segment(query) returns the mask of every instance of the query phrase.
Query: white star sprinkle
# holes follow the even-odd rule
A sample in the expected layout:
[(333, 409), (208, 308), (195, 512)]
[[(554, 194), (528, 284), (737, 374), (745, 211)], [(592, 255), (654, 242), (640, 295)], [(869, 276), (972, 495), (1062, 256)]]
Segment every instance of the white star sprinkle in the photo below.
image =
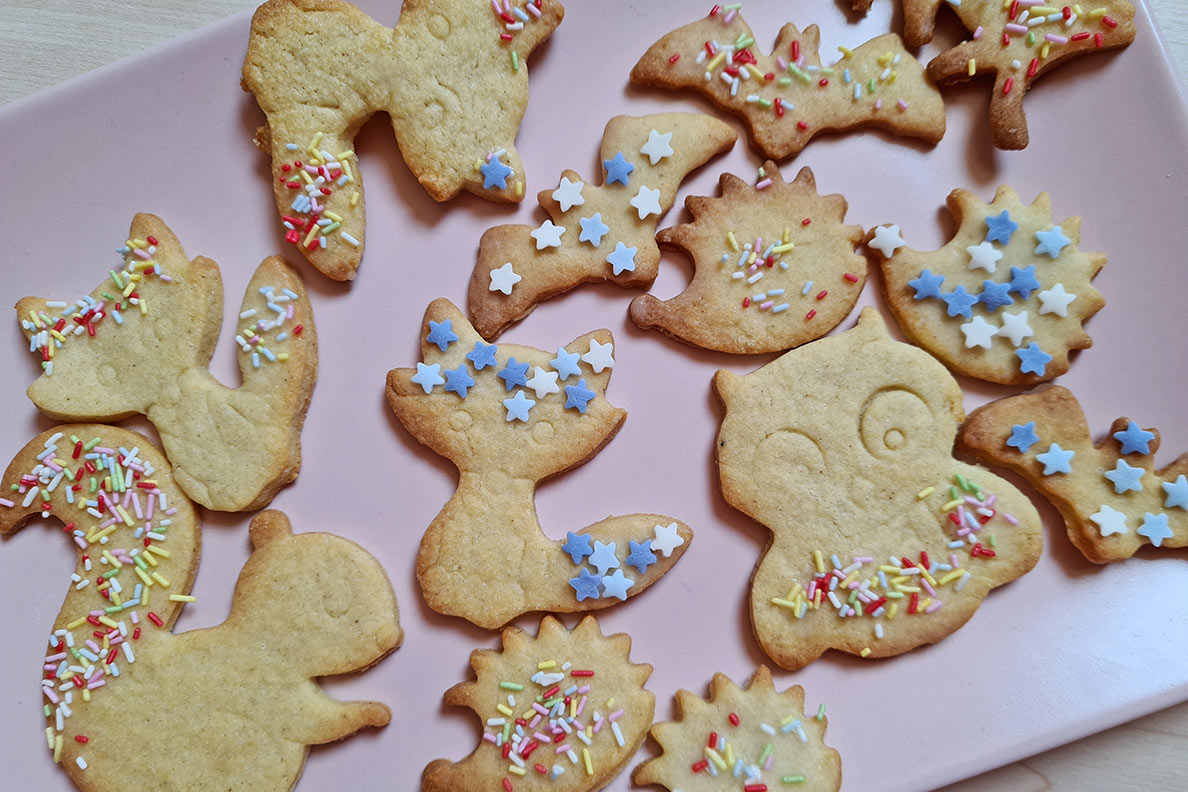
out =
[(554, 393), (558, 393), (560, 389), (557, 383), (558, 377), (558, 372), (554, 371), (547, 371), (539, 367), (535, 367), (534, 376), (526, 381), (526, 386), (533, 389), (537, 398), (542, 398), (546, 395)]
[(1062, 283), (1057, 283), (1050, 289), (1040, 292), (1038, 296), (1041, 302), (1039, 314), (1053, 313), (1062, 318), (1067, 317), (1067, 307), (1077, 296), (1067, 293)]
[(964, 335), (966, 348), (981, 347), (990, 350), (993, 336), (997, 334), (998, 328), (979, 315), (973, 317), (972, 321), (961, 324), (960, 328)]
[(514, 272), (511, 262), (506, 262), (504, 265), (490, 272), (490, 280), (489, 291), (499, 291), (507, 295), (511, 294), (514, 286), (523, 279), (522, 277)]
[(595, 373), (601, 373), (605, 368), (614, 368), (613, 351), (613, 343), (601, 344), (595, 339), (591, 339), (590, 344), (589, 351), (581, 356), (581, 360), (589, 365)]
[(884, 258), (891, 258), (898, 249), (904, 246), (904, 241), (900, 234), (900, 228), (897, 224), (887, 226), (880, 226), (875, 229), (874, 237), (868, 243), (868, 247), (879, 250)]
[(998, 332), (998, 335), (1008, 338), (1015, 347), (1021, 346), (1024, 338), (1033, 336), (1033, 332), (1028, 323), (1028, 311), (1024, 310), (1014, 314), (1006, 311), (1002, 311), (1002, 325)]
[(584, 185), (583, 181), (571, 182), (567, 177), (562, 177), (559, 186), (552, 194), (552, 198), (558, 202), (562, 212), (568, 211), (572, 206), (584, 204), (584, 199), (582, 195), (582, 189)]
[(419, 361), (416, 365), (417, 369), (416, 373), (410, 378), (412, 382), (421, 386), (425, 394), (431, 393), (435, 386), (444, 384), (445, 380), (440, 374), (441, 364), (425, 364)]
[(650, 189), (642, 184), (636, 196), (629, 201), (630, 205), (637, 209), (639, 219), (644, 219), (651, 214), (655, 214), (659, 215), (662, 211), (659, 199), (660, 197), (660, 190), (656, 189), (654, 190)]
[(670, 144), (673, 133), (669, 132), (662, 134), (658, 133), (656, 129), (652, 129), (649, 134), (649, 139), (639, 151), (649, 157), (651, 165), (655, 165), (663, 158), (673, 155), (674, 152)]
[(554, 225), (550, 220), (546, 220), (543, 224), (536, 229), (530, 232), (530, 236), (536, 240), (536, 249), (541, 250), (547, 247), (559, 247), (562, 234), (564, 235), (566, 228)]
[(651, 542), (650, 549), (660, 553), (666, 558), (670, 557), (674, 549), (684, 544), (684, 539), (679, 535), (677, 523), (673, 522), (666, 526), (662, 526), (658, 524), (654, 527), (655, 537)]
[(992, 274), (996, 271), (997, 262), (1003, 257), (1003, 253), (999, 250), (989, 241), (984, 241), (978, 245), (965, 248), (970, 256), (969, 266), (970, 270), (981, 268)]
[(1115, 534), (1124, 534), (1128, 532), (1126, 524), (1127, 517), (1124, 513), (1117, 511), (1106, 505), (1101, 505), (1099, 511), (1089, 516), (1091, 520), (1099, 526), (1101, 536), (1106, 537)]

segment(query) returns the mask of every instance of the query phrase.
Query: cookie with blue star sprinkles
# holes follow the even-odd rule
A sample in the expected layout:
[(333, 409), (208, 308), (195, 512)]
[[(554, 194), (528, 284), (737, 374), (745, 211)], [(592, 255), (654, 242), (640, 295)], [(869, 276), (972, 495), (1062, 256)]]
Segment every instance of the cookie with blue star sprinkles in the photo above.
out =
[(936, 16), (942, 6), (948, 6), (970, 33), (970, 38), (936, 56), (927, 66), (927, 75), (942, 87), (992, 75), (994, 83), (991, 95), (989, 119), (994, 145), (1003, 150), (1024, 149), (1029, 143), (1029, 133), (1023, 105), (1024, 96), (1038, 78), (1073, 58), (1128, 46), (1135, 37), (1134, 6), (1124, 0), (1101, 0), (1084, 4), (1045, 3), (1041, 0), (968, 0), (956, 2), (940, 0), (903, 0), (905, 37), (910, 47), (918, 47), (931, 40)]
[(1059, 386), (1042, 386), (1031, 392), (998, 400), (973, 411), (960, 430), (958, 446), (982, 462), (1012, 468), (1055, 505), (1064, 519), (1070, 540), (1091, 562), (1104, 563), (1126, 559), (1145, 547), (1180, 549), (1188, 547), (1188, 454), (1183, 454), (1166, 466), (1157, 470), (1153, 461), (1161, 440), (1158, 432), (1123, 416), (1114, 421), (1104, 436), (1095, 443), (1083, 409), (1071, 391)]
[(769, 667), (760, 665), (742, 689), (723, 673), (714, 673), (707, 700), (688, 690), (676, 691), (676, 720), (654, 724), (649, 732), (662, 749), (661, 754), (635, 768), (632, 781), (640, 785), (658, 785), (674, 792), (717, 792), (721, 790), (771, 790), (788, 789), (837, 792), (842, 779), (840, 753), (824, 744), (827, 725), (825, 703), (812, 712), (806, 711), (804, 689), (798, 685), (776, 692)]
[(610, 119), (605, 129), (599, 158), (604, 174), (601, 185), (586, 182), (573, 170), (563, 171), (557, 187), (539, 192), (538, 199), (548, 218), (538, 226), (506, 224), (493, 227), (482, 235), (468, 293), (468, 309), (475, 328), (488, 340), (496, 338), (508, 325), (527, 316), (538, 303), (586, 283), (608, 281), (624, 288), (648, 288), (657, 277), (660, 254), (654, 236), (657, 223), (673, 204), (678, 187), (687, 176), (711, 158), (732, 148), (737, 135), (727, 124), (701, 114), (671, 113), (639, 117), (620, 116)]
[(1075, 216), (1054, 224), (1048, 194), (1042, 193), (1027, 206), (1010, 187), (1002, 185), (988, 205), (963, 188), (952, 191), (946, 201), (957, 228), (952, 239), (937, 251), (923, 252), (907, 248), (900, 225), (880, 225), (867, 234), (867, 246), (880, 262), (887, 304), (907, 337), (940, 359), (956, 373), (1000, 384), (1033, 384), (1055, 378), (1069, 370), (1069, 352), (1090, 347), (1093, 342), (1082, 325), (1106, 304), (1104, 298), (1090, 283), (1107, 261), (1104, 254), (1079, 250), (1081, 219)]
[(682, 251), (693, 257), (694, 276), (683, 292), (665, 302), (647, 294), (631, 301), (630, 316), (639, 327), (653, 327), (689, 345), (731, 353), (766, 353), (795, 347), (824, 335), (849, 315), (866, 281), (867, 261), (857, 251), (865, 233), (861, 227), (843, 224), (847, 203), (841, 195), (819, 195), (811, 169), (802, 168), (793, 182), (785, 182), (774, 162), (764, 163), (753, 185), (729, 173), (720, 176), (721, 197), (688, 196), (685, 202), (694, 222), (662, 230), (656, 237), (662, 248)]
[(455, 763), (441, 758), (426, 766), (422, 779), (422, 792), (553, 790), (560, 792), (591, 792), (602, 788), (620, 773), (645, 739), (654, 714), (655, 696), (643, 687), (653, 671), (651, 666), (630, 660), (631, 638), (623, 632), (604, 637), (594, 616), (586, 616), (571, 630), (552, 616), (545, 616), (535, 638), (513, 625), (502, 632), (502, 651), (476, 649), (469, 660), (476, 679), (449, 688), (444, 697), (446, 705), (470, 708), (481, 718), (484, 728), (479, 744), (469, 756)]
[(284, 236), (322, 273), (340, 282), (355, 278), (365, 244), (365, 206), (361, 167), (352, 147), (357, 132), (377, 110), (389, 114), (401, 156), (423, 187), (437, 201), (449, 200), (464, 190), (493, 202), (521, 201), (525, 193), (524, 170), (514, 142), (528, 103), (527, 58), (561, 22), (565, 8), (556, 0), (405, 0), (396, 28), (387, 28), (346, 0), (267, 0), (254, 13), (241, 82), (255, 97), (267, 120), (256, 133), (256, 146), (271, 157), (273, 189)]
[(791, 22), (781, 27), (771, 54), (764, 56), (737, 6), (714, 6), (705, 17), (666, 34), (647, 51), (631, 71), (632, 83), (661, 88), (695, 90), (724, 111), (740, 116), (747, 125), (753, 146), (766, 157), (777, 161), (798, 154), (816, 134), (871, 127), (934, 144), (945, 135), (945, 115), (941, 95), (922, 65), (905, 49), (899, 36), (890, 32), (853, 48), (839, 47), (841, 57), (829, 64), (818, 53), (820, 32), (815, 24), (801, 31)]
[(58, 420), (114, 421), (137, 413), (145, 415), (158, 431), (180, 486), (199, 504), (218, 511), (251, 511), (265, 506), (281, 487), (296, 479), (301, 465), (301, 431), (318, 371), (317, 336), (312, 309), (300, 278), (279, 255), (266, 258), (254, 272), (241, 303), (236, 341), (242, 384), (233, 389), (218, 382), (208, 370), (223, 319), (223, 288), (218, 264), (202, 256), (190, 259), (171, 230), (155, 215), (137, 214), (117, 251), (119, 267), (97, 269), (108, 276), (92, 291), (67, 300), (21, 299), (16, 308), (21, 328), (43, 371), (26, 392), (40, 411)]
[[(529, 611), (578, 612), (610, 607), (642, 592), (667, 572), (687, 549), (693, 533), (684, 523), (656, 513), (613, 516), (584, 528), (566, 530), (562, 541), (549, 540), (536, 519), (535, 490), (538, 482), (586, 462), (615, 436), (627, 414), (608, 402), (605, 393), (615, 362), (613, 338), (608, 330), (595, 330), (552, 352), (513, 344), (488, 344), (449, 300), (439, 299), (429, 304), (421, 330), (423, 360), (413, 369), (394, 369), (387, 374), (387, 400), (399, 420), (418, 441), (453, 462), (460, 472), (457, 490), (426, 529), (417, 558), (417, 577), (426, 602), (434, 611), (463, 618), (492, 630)], [(611, 508), (612, 498), (601, 500), (598, 509)]]

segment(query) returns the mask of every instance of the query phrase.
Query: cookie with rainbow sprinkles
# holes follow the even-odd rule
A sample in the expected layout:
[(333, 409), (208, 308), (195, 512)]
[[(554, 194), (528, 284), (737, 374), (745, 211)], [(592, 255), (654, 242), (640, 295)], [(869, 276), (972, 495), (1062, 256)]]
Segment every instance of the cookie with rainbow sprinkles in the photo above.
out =
[(713, 674), (708, 700), (684, 689), (676, 692), (676, 720), (653, 725), (650, 732), (663, 751), (660, 755), (636, 767), (632, 781), (642, 785), (656, 784), (674, 792), (714, 792), (725, 789), (757, 792), (784, 789), (837, 792), (842, 779), (840, 753), (824, 744), (827, 725), (824, 703), (810, 715), (805, 709), (804, 689), (798, 685), (776, 692), (769, 669), (761, 664), (742, 689), (723, 673)]
[(964, 415), (961, 389), (942, 364), (918, 347), (892, 340), (876, 309), (865, 308), (855, 329), (799, 347), (744, 377), (720, 369), (713, 384), (726, 409), (716, 444), (722, 492), (728, 503), (767, 527), (773, 534), (751, 577), (750, 608), (753, 631), (763, 651), (783, 668), (798, 669), (831, 649), (866, 658), (890, 657), (943, 639), (968, 621), (990, 591), (1027, 573), (1039, 559), (1042, 542), (1040, 517), (1026, 497), (1010, 483), (984, 469), (953, 459), (954, 438)]
[(654, 716), (655, 696), (643, 687), (652, 672), (652, 666), (630, 661), (631, 638), (625, 634), (603, 635), (594, 616), (587, 616), (571, 631), (553, 617), (545, 616), (535, 639), (515, 626), (502, 631), (502, 651), (475, 650), (469, 659), (476, 679), (453, 686), (444, 696), (446, 705), (471, 708), (483, 722), (483, 735), (474, 752), (457, 763), (438, 758), (424, 769), (422, 792), (557, 790), (561, 792), (591, 792), (602, 788), (621, 772), (643, 741)]
[(272, 185), (285, 236), (322, 274), (339, 281), (354, 279), (365, 245), (365, 206), (361, 170), (352, 145), (357, 132), (377, 110), (388, 113), (400, 152), (413, 174), (435, 201), (446, 201), (464, 190), (491, 201), (521, 201), (525, 193), (524, 169), (514, 141), (528, 102), (527, 58), (561, 22), (565, 8), (556, 0), (405, 0), (396, 27), (388, 29), (345, 0), (266, 0), (255, 13), (242, 72), (242, 87), (254, 95), (268, 121), (257, 132), (256, 145), (272, 159)]
[(970, 33), (971, 38), (940, 54), (928, 64), (927, 75), (941, 85), (955, 84), (987, 75), (994, 77), (989, 116), (994, 145), (1001, 149), (1023, 149), (1028, 145), (1029, 135), (1023, 105), (1024, 95), (1041, 76), (1074, 57), (1124, 47), (1135, 39), (1134, 6), (1124, 0), (1092, 0), (1083, 4), (1046, 3), (1042, 0), (967, 0), (956, 2), (940, 0), (903, 0), (906, 38), (910, 46), (917, 47), (931, 39), (936, 16), (942, 4), (950, 7)]
[(945, 132), (944, 106), (940, 94), (923, 67), (904, 47), (898, 35), (889, 32), (853, 48), (839, 47), (840, 55), (835, 61), (824, 61), (819, 51), (820, 30), (813, 24), (802, 31), (789, 22), (780, 29), (771, 55), (763, 54), (737, 6), (714, 6), (705, 17), (667, 33), (647, 51), (631, 71), (632, 82), (660, 88), (695, 90), (725, 111), (741, 117), (749, 129), (753, 146), (769, 159), (780, 160), (799, 153), (812, 138), (821, 133), (870, 127), (936, 144)]
[(881, 225), (868, 232), (867, 247), (879, 256), (887, 304), (906, 336), (944, 362), (953, 372), (1001, 384), (1031, 384), (1049, 380), (1068, 371), (1071, 352), (1093, 345), (1083, 324), (1106, 304), (1103, 296), (1090, 284), (1107, 261), (1104, 254), (1079, 250), (1081, 217), (1070, 217), (1057, 224), (1052, 221), (1049, 195), (1042, 193), (1027, 206), (1009, 186), (1001, 185), (988, 205), (963, 188), (951, 191), (946, 202), (957, 226), (953, 238), (937, 251), (923, 252), (907, 248), (899, 225)]
[(310, 745), (342, 739), (365, 727), (386, 725), (391, 715), (385, 705), (370, 701), (340, 702), (325, 695), (316, 678), (364, 669), (398, 647), (401, 638), (395, 596), (380, 563), (357, 545), (328, 533), (292, 534), (285, 514), (267, 510), (253, 518), (250, 533), (254, 550), (239, 576), (228, 620), (216, 627), (175, 634), (172, 629), (184, 606), (196, 602), (190, 592), (199, 561), (201, 539), (198, 511), (181, 489), (164, 454), (143, 436), (118, 427), (73, 423), (48, 430), (30, 441), (14, 458), (0, 480), (0, 535), (11, 534), (36, 515), (64, 524), (57, 540), (72, 546), (77, 558), (39, 670), (47, 750), (83, 792), (149, 792), (162, 789), (224, 789), (290, 792), (301, 774)]
[(1008, 467), (1024, 477), (1059, 509), (1071, 541), (1090, 561), (1101, 564), (1128, 558), (1144, 547), (1171, 549), (1188, 547), (1188, 454), (1183, 454), (1163, 468), (1155, 468), (1154, 457), (1160, 445), (1159, 433), (1123, 416), (1115, 420), (1104, 437), (1094, 443), (1084, 411), (1071, 391), (1059, 386), (1042, 386), (1031, 392), (998, 400), (975, 410), (962, 426), (957, 445), (983, 462)]

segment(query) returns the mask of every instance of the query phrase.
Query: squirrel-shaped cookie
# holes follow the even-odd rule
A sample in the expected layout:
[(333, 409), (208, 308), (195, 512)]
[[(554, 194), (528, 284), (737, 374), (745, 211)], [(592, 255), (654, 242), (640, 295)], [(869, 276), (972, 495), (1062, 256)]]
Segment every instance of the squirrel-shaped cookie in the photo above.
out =
[(585, 283), (608, 281), (627, 288), (648, 288), (657, 277), (660, 254), (654, 236), (657, 223), (671, 207), (682, 180), (712, 157), (733, 147), (737, 135), (728, 124), (702, 114), (670, 113), (638, 117), (616, 116), (605, 127), (600, 155), (605, 175), (602, 185), (586, 184), (574, 170), (564, 170), (557, 188), (540, 192), (537, 200), (550, 217), (539, 227), (505, 224), (488, 229), (481, 237), (478, 256), (469, 287), (468, 310), (475, 328), (486, 340), (493, 340), (510, 324), (527, 316), (538, 303)]
[(873, 127), (935, 144), (945, 135), (944, 107), (939, 91), (896, 33), (887, 33), (851, 49), (841, 47), (842, 58), (828, 66), (818, 54), (820, 29), (814, 24), (801, 31), (792, 22), (781, 27), (771, 55), (763, 55), (751, 30), (736, 9), (715, 5), (707, 16), (668, 33), (650, 47), (631, 72), (631, 82), (643, 85), (696, 91), (727, 112), (740, 116), (748, 127), (753, 145), (766, 157), (777, 161), (798, 154), (814, 136), (827, 132)]
[(124, 263), (90, 294), (71, 302), (24, 298), (15, 306), (23, 331), (42, 360), (43, 374), (28, 387), (28, 396), (43, 413), (62, 421), (115, 421), (140, 412), (156, 426), (178, 482), (188, 496), (210, 510), (247, 511), (265, 506), (280, 488), (296, 478), (300, 468), (300, 434), (317, 373), (317, 337), (311, 307), (300, 279), (281, 257), (272, 256), (260, 263), (247, 288), (240, 313), (239, 366), (244, 383), (234, 390), (219, 383), (208, 370), (223, 318), (223, 290), (218, 264), (202, 256), (189, 260), (173, 232), (156, 215), (136, 214), (126, 244), (116, 251)]
[(460, 792), (464, 790), (549, 789), (584, 792), (601, 789), (622, 770), (643, 742), (654, 715), (655, 696), (643, 687), (652, 672), (652, 666), (630, 661), (631, 637), (623, 633), (603, 637), (595, 617), (587, 616), (571, 631), (552, 616), (544, 616), (535, 639), (513, 625), (502, 632), (502, 651), (474, 650), (470, 661), (476, 680), (455, 685), (444, 694), (445, 704), (470, 708), (482, 719), (485, 729), (477, 749), (459, 762), (437, 759), (424, 768), (422, 792)]
[(1154, 468), (1154, 456), (1160, 445), (1159, 433), (1122, 416), (1114, 421), (1104, 439), (1094, 444), (1084, 412), (1072, 392), (1060, 386), (1042, 386), (1031, 392), (997, 400), (973, 411), (962, 426), (957, 444), (982, 462), (1009, 467), (1024, 477), (1057, 507), (1065, 521), (1070, 540), (1091, 561), (1099, 564), (1129, 558), (1147, 544), (1162, 548), (1188, 547), (1188, 454), (1183, 454), (1162, 469)]
[(683, 523), (658, 514), (615, 515), (576, 532), (570, 530), (564, 542), (547, 539), (536, 518), (535, 492), (538, 482), (577, 466), (594, 456), (619, 430), (627, 413), (606, 401), (605, 392), (614, 364), (612, 335), (606, 330), (591, 332), (552, 353), (522, 345), (486, 345), (454, 304), (442, 298), (429, 304), (421, 328), (423, 361), (413, 369), (392, 369), (387, 376), (386, 399), (399, 420), (418, 441), (451, 461), (460, 472), (457, 490), (426, 530), (417, 556), (417, 576), (427, 605), (437, 612), (460, 617), (491, 630), (529, 611), (574, 612), (604, 608), (642, 592), (672, 567), (687, 548), (693, 532)]
[(784, 668), (798, 669), (831, 648), (865, 657), (888, 657), (941, 639), (966, 623), (989, 591), (1026, 573), (1038, 560), (1042, 542), (1040, 517), (1027, 498), (1008, 482), (983, 469), (953, 459), (953, 441), (963, 416), (961, 389), (942, 364), (918, 348), (892, 339), (876, 309), (864, 308), (855, 329), (805, 345), (743, 377), (722, 369), (714, 377), (714, 388), (726, 407), (716, 447), (724, 499), (773, 531), (752, 578), (750, 606), (753, 630), (763, 651)]
[(130, 792), (169, 789), (289, 792), (301, 774), (309, 745), (339, 740), (365, 727), (386, 725), (391, 714), (383, 703), (335, 701), (322, 691), (315, 678), (366, 669), (398, 646), (401, 638), (394, 592), (378, 562), (354, 543), (327, 533), (292, 534), (285, 514), (266, 510), (253, 519), (250, 532), (254, 550), (240, 574), (228, 620), (216, 627), (174, 635), (172, 628), (188, 596), (199, 561), (200, 528), (196, 509), (181, 491), (162, 452), (135, 432), (97, 424), (72, 424), (50, 429), (29, 442), (9, 465), (0, 483), (10, 499), (0, 498), (0, 535), (12, 533), (36, 513), (61, 520), (79, 556), (60, 612), (54, 623), (42, 673), (48, 748), (84, 792)]
[(272, 157), (273, 190), (289, 239), (321, 273), (340, 281), (354, 279), (364, 249), (365, 211), (360, 169), (352, 148), (356, 134), (372, 114), (383, 110), (389, 115), (400, 151), (412, 173), (436, 201), (448, 200), (464, 190), (493, 201), (520, 201), (524, 194), (524, 172), (514, 141), (528, 101), (527, 57), (560, 24), (565, 12), (558, 0), (503, 0), (501, 8), (486, 0), (405, 0), (396, 27), (388, 29), (345, 0), (267, 0), (255, 13), (242, 73), (242, 87), (254, 94), (268, 121), (256, 134), (257, 147)]

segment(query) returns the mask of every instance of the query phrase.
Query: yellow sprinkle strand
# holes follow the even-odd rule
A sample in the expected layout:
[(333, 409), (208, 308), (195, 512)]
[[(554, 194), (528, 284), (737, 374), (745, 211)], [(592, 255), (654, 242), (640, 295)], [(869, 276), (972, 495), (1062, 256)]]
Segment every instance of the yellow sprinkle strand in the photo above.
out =
[(582, 751), (585, 769), (588, 776), (593, 776), (594, 772), (590, 752), (588, 748), (583, 748)]
[(508, 772), (519, 776), (523, 776), (526, 774), (526, 770), (514, 764), (509, 764), (508, 769), (507, 767)]
[(168, 588), (170, 584), (169, 580), (161, 575), (158, 571), (151, 573), (151, 577), (163, 586), (163, 587)]
[(196, 598), (188, 595), (170, 594), (169, 601), (188, 603), (196, 602)]
[(868, 657), (873, 651), (868, 647), (864, 647), (860, 652), (860, 656), (864, 658)]
[(968, 76), (974, 76), (976, 73), (976, 59), (972, 58), (968, 60), (967, 70)]
[(556, 660), (548, 660), (544, 661), (538, 662), (538, 670), (545, 670), (556, 666)]
[(935, 487), (930, 486), (920, 491), (917, 495), (917, 499), (921, 500), (928, 497), (930, 495), (935, 491)]

